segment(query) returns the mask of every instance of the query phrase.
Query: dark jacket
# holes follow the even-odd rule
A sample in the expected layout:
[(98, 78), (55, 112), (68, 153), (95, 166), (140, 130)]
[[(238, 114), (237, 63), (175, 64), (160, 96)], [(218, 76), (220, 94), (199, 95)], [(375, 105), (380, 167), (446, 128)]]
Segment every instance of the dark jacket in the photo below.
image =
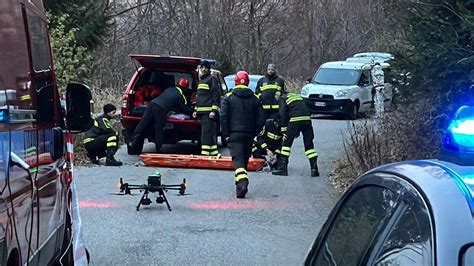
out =
[(293, 93), (289, 93), (283, 95), (279, 100), (279, 111), (281, 127), (282, 132), (286, 132), (289, 123), (304, 122), (311, 122), (311, 116), (309, 111), (301, 96), (297, 94)]
[(258, 134), (257, 139), (258, 148), (265, 150), (268, 149), (274, 152), (275, 151), (279, 149), (280, 149), (282, 142), (282, 135), (281, 131), (279, 127), (275, 126), (273, 119), (268, 119), (266, 122), (264, 127), (260, 133)]
[(150, 104), (155, 104), (159, 106), (163, 111), (167, 113), (170, 111), (176, 111), (181, 112), (188, 115), (192, 114), (193, 110), (186, 106), (187, 102), (186, 98), (183, 94), (182, 89), (178, 87), (169, 87), (163, 91), (160, 95), (152, 100)]
[(266, 75), (260, 79), (257, 83), (256, 89), (256, 93), (260, 98), (262, 102), (264, 110), (278, 110), (278, 103), (274, 97), (276, 91), (279, 90), (285, 91), (285, 83), (284, 79), (277, 75), (270, 76)]
[(203, 77), (202, 78), (198, 86), (198, 90), (196, 99), (196, 103), (195, 110), (198, 114), (209, 113), (213, 111), (217, 112), (219, 108), (221, 99), (222, 92), (222, 88), (219, 86), (219, 82), (216, 77), (211, 74)]
[(95, 118), (94, 121), (93, 125), (91, 129), (85, 133), (83, 142), (85, 143), (89, 142), (98, 137), (102, 135), (115, 134), (116, 134), (116, 131), (111, 127), (109, 119), (110, 119), (107, 114), (102, 114)]
[(223, 137), (229, 137), (231, 133), (245, 133), (254, 136), (261, 130), (265, 122), (264, 118), (264, 114), (261, 102), (249, 88), (245, 86), (236, 86), (232, 92), (228, 93), (222, 104), (220, 119)]

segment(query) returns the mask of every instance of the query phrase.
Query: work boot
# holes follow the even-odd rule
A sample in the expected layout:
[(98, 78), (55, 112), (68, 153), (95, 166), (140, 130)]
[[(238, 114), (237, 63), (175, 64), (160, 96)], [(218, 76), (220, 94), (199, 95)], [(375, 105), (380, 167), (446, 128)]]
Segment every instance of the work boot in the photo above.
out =
[(88, 152), (87, 151), (87, 156), (90, 160), (92, 164), (96, 164), (99, 165), (100, 163), (96, 155), (93, 155)]
[(111, 148), (113, 149), (107, 149), (106, 164), (106, 166), (122, 166), (122, 162), (118, 161), (114, 158), (114, 156), (117, 150), (116, 148)]
[(143, 143), (144, 139), (141, 134), (135, 134), (132, 138), (132, 139), (130, 143), (131, 149), (133, 154), (139, 155), (142, 151), (143, 147)]
[(245, 198), (246, 194), (248, 191), (248, 183), (249, 183), (247, 178), (244, 178), (236, 182), (236, 197), (239, 198)]
[(274, 175), (287, 176), (288, 174), (287, 170), (288, 162), (288, 157), (284, 156), (281, 156), (278, 158), (276, 170), (272, 171), (273, 176)]
[(310, 159), (309, 158), (311, 169), (311, 177), (319, 177), (319, 173), (317, 164), (317, 160), (318, 156), (315, 157)]

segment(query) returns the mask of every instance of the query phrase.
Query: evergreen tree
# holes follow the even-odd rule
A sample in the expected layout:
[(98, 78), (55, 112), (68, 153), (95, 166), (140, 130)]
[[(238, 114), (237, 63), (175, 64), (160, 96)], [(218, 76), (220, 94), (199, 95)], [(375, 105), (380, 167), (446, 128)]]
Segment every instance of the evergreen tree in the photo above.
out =
[[(108, 27), (108, 14), (111, 9), (107, 0), (44, 0), (45, 8), (50, 12), (53, 17), (58, 17), (63, 15), (67, 15), (67, 18), (64, 22), (65, 31), (69, 31), (75, 28), (75, 39), (79, 45), (85, 46), (89, 49), (93, 49), (100, 45), (103, 38), (107, 33)], [(52, 27), (56, 27), (54, 20), (50, 25)]]
[[(440, 100), (440, 110), (451, 112), (459, 106), (474, 99), (474, 0), (453, 0), (449, 1), (437, 0), (425, 0), (408, 3), (404, 2), (404, 15), (402, 19), (403, 37), (406, 41), (401, 52), (402, 58), (402, 70), (411, 72), (413, 79), (410, 86), (406, 87), (405, 93), (415, 98), (435, 96)], [(445, 106), (451, 110), (446, 110)]]

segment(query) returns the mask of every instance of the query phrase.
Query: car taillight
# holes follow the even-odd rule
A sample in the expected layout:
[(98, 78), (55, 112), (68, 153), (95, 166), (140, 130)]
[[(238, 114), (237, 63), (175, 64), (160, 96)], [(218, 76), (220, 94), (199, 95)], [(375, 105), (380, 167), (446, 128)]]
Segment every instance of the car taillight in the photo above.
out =
[(128, 106), (128, 99), (127, 101), (126, 99), (122, 101), (122, 108), (127, 108)]

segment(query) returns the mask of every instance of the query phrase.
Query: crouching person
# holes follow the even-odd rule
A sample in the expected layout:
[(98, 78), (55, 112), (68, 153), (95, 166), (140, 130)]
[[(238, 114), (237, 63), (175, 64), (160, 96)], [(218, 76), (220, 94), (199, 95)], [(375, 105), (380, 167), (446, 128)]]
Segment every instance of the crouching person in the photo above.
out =
[(118, 149), (118, 133), (110, 126), (110, 119), (113, 119), (117, 108), (111, 104), (106, 104), (103, 108), (104, 113), (95, 118), (93, 126), (89, 131), (85, 133), (85, 137), (83, 141), (88, 157), (93, 164), (100, 164), (98, 159), (106, 157), (106, 166), (121, 166), (122, 162), (116, 160), (114, 156)]

